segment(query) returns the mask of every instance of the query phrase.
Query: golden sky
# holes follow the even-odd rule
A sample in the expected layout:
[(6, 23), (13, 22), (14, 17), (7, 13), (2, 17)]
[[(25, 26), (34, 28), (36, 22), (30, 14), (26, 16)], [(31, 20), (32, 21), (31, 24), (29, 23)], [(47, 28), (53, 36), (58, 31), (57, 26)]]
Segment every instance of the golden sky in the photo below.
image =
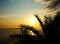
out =
[[(43, 15), (47, 13), (46, 9), (44, 10), (45, 7), (47, 6), (47, 2), (44, 3), (44, 0), (41, 1), (41, 0), (0, 0), (1, 4), (0, 4), (0, 28), (17, 28), (19, 24), (20, 25), (20, 24), (31, 25), (31, 26), (34, 26), (35, 28), (42, 28), (40, 27), (39, 23), (36, 18), (34, 17), (34, 14), (38, 14), (38, 15), (41, 19), (43, 19)], [(50, 3), (50, 0), (48, 1), (48, 4)], [(41, 3), (44, 3), (44, 4), (41, 4)], [(40, 3), (40, 2), (42, 2)], [(46, 4), (45, 4), (46, 3)], [(52, 13), (51, 14), (52, 14)]]
[(0, 14), (0, 28), (17, 28), (18, 26), (18, 25), (22, 24), (34, 26), (35, 28), (38, 27), (39, 27), (39, 26), (38, 22), (34, 16), (35, 13), (38, 13), (39, 9), (43, 8), (45, 6), (40, 4), (39, 4), (35, 2), (32, 0), (0, 0), (1, 4), (0, 7), (1, 5)]

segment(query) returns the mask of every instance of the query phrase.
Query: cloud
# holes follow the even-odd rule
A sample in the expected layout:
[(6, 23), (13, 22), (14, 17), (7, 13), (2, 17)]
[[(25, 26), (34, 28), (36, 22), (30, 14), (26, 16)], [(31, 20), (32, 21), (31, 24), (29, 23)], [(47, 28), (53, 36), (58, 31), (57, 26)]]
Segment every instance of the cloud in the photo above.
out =
[(33, 0), (38, 3), (45, 4), (46, 5), (47, 3), (47, 7), (44, 9), (48, 11), (53, 11), (58, 10), (59, 12), (60, 8), (60, 0)]
[(55, 9), (55, 10), (59, 7), (60, 3), (60, 0), (54, 0), (54, 1), (50, 3), (47, 7), (47, 8), (51, 9)]
[(35, 2), (43, 4), (48, 4), (52, 2), (54, 0), (34, 0)]
[(38, 3), (42, 0), (32, 0)]

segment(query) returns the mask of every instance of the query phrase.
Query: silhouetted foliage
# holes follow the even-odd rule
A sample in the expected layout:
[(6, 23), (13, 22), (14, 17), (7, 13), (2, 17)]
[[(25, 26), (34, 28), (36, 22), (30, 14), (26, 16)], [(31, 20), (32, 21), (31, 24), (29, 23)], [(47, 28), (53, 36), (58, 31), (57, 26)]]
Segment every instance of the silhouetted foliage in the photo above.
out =
[[(18, 35), (19, 34), (10, 35), (9, 39), (10, 38), (12, 40), (18, 40), (18, 41), (14, 43), (18, 44), (16, 43), (23, 44), (35, 44), (43, 42), (42, 41), (42, 37), (38, 31), (34, 28), (30, 26), (24, 25), (20, 25), (20, 32), (22, 32)], [(18, 42), (19, 41), (21, 42)]]
[(57, 40), (59, 40), (57, 36), (58, 30), (58, 29), (60, 26), (60, 12), (58, 12), (53, 21), (48, 25), (47, 24), (47, 28), (46, 26), (44, 30), (45, 34), (47, 40), (48, 39), (47, 41), (51, 43), (54, 41), (56, 44)]
[(35, 16), (41, 25), (42, 27), (43, 30), (44, 28), (43, 23), (37, 14), (35, 14)]
[[(28, 26), (28, 25), (21, 25), (19, 26), (20, 27), (20, 34), (14, 34), (14, 35), (10, 35), (9, 39), (10, 38), (10, 41), (15, 41), (15, 43), (12, 44), (52, 44), (52, 43), (58, 43), (57, 41), (59, 41), (60, 40), (60, 36), (58, 36), (58, 32), (60, 28), (60, 12), (57, 12), (57, 15), (55, 16), (54, 20), (51, 19), (51, 16), (48, 16), (47, 15), (43, 17), (45, 18), (45, 25), (44, 26), (40, 18), (39, 18), (39, 16), (35, 14), (36, 19), (36, 17), (40, 24), (42, 24), (40, 25), (41, 26), (44, 33), (44, 37), (39, 33), (39, 31), (38, 31), (34, 28), (32, 26)], [(15, 40), (16, 40), (16, 41)]]
[[(47, 44), (51, 43), (57, 43), (59, 42), (56, 42), (60, 40), (60, 38), (58, 38), (57, 34), (58, 36), (58, 30), (60, 29), (58, 29), (60, 26), (60, 12), (57, 12), (57, 14), (52, 22), (52, 18), (51, 20), (50, 15), (49, 17), (45, 16), (44, 15), (45, 19), (45, 25), (44, 27), (41, 21), (37, 15), (36, 16), (38, 17), (36, 17), (40, 23), (42, 27), (43, 31), (45, 35), (44, 38)], [(53, 42), (53, 41), (54, 41), (55, 42)]]
[(44, 28), (48, 26), (52, 21), (52, 19), (50, 15), (45, 15), (47, 16), (43, 16), (45, 17), (45, 21)]

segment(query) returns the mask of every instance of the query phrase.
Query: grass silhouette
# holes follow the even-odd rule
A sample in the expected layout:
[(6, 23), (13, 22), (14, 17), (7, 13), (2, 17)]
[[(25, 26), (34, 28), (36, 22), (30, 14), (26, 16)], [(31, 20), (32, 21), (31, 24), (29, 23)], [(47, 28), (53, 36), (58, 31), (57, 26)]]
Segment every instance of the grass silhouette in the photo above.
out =
[[(10, 37), (11, 40), (10, 41), (14, 40), (12, 41), (17, 40), (12, 44), (49, 44), (54, 43), (59, 43), (60, 37), (59, 35), (58, 37), (58, 32), (60, 28), (60, 12), (55, 13), (57, 14), (52, 22), (52, 18), (51, 20), (50, 15), (49, 17), (45, 16), (44, 15), (45, 19), (45, 25), (42, 24), (42, 22), (38, 16), (39, 15), (35, 15), (35, 16), (37, 19), (39, 23), (40, 23), (44, 33), (44, 37), (34, 28), (30, 26), (26, 25), (21, 25), (20, 28), (21, 33), (19, 34), (10, 35), (9, 39)], [(30, 33), (31, 33), (31, 34), (30, 35)], [(59, 42), (57, 42), (57, 41), (58, 41)]]
[[(25, 25), (21, 25), (20, 27), (21, 33), (19, 34), (10, 35), (10, 37), (8, 37), (12, 40), (9, 41), (14, 40), (12, 41), (16, 40), (18, 40), (14, 42), (17, 44), (19, 44), (17, 43), (22, 44), (37, 44), (39, 41), (41, 44), (42, 38), (42, 37), (35, 28), (34, 28), (30, 26)], [(28, 34), (31, 33), (33, 34)], [(19, 41), (19, 42), (18, 43), (18, 41)]]

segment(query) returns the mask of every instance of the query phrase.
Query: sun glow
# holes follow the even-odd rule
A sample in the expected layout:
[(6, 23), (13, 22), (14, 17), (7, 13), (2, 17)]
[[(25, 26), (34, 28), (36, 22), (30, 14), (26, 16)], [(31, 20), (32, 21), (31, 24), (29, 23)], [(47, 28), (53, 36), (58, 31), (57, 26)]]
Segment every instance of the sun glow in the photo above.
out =
[(30, 18), (29, 21), (29, 25), (35, 27), (37, 24), (37, 19), (33, 17), (34, 18)]
[(31, 25), (35, 24), (36, 20), (35, 22), (35, 19), (31, 18), (30, 20), (30, 24), (33, 24)]
[(35, 17), (30, 17), (29, 19), (28, 17), (28, 21), (27, 24), (37, 29), (41, 29), (40, 25), (38, 21)]

